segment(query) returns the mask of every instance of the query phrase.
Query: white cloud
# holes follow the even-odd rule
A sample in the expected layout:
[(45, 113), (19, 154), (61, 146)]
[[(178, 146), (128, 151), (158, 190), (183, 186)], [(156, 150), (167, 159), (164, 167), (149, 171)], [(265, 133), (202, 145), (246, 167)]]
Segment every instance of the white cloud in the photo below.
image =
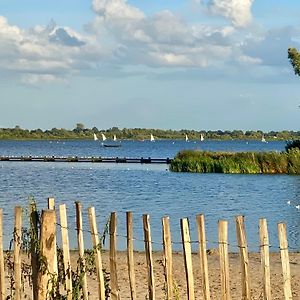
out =
[(248, 26), (252, 19), (251, 8), (253, 1), (255, 0), (210, 0), (209, 5), (211, 12), (215, 14), (220, 15), (231, 20), (234, 25), (235, 26), (239, 27), (243, 27)]

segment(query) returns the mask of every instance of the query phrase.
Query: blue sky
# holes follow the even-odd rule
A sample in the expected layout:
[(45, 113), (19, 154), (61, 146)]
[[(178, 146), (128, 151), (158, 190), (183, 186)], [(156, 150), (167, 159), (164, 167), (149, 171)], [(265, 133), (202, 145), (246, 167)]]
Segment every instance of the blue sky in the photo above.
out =
[(287, 58), (287, 48), (292, 46), (300, 49), (300, 5), (299, 1), (267, 0), (191, 0), (187, 1), (167, 0), (162, 1), (156, 0), (95, 0), (91, 1), (71, 0), (52, 1), (48, 0), (1, 0), (0, 5), (0, 127), (12, 127), (16, 125), (30, 129), (37, 128), (48, 129), (54, 127), (71, 129), (80, 121), (88, 127), (108, 128), (113, 126), (124, 127), (134, 127), (209, 130), (299, 130), (300, 78), (295, 76)]

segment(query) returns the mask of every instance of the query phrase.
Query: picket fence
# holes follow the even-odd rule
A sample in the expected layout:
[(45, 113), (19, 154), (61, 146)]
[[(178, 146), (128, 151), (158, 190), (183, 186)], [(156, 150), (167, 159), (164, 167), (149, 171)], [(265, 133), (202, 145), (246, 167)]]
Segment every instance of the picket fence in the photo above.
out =
[[(38, 215), (34, 207), (31, 212), (31, 220), (35, 234), (39, 241), (40, 253), (37, 253), (36, 249), (31, 249), (32, 300), (52, 299), (49, 290), (54, 288), (53, 283), (58, 271), (57, 264), (56, 232), (58, 227), (61, 231), (61, 238), (65, 276), (66, 299), (70, 300), (74, 298), (72, 287), (71, 266), (66, 205), (62, 204), (55, 210), (54, 203), (54, 198), (48, 198), (48, 210), (42, 210), (40, 223), (38, 227)], [(88, 210), (88, 216), (95, 260), (98, 291), (98, 299), (103, 300), (108, 299), (117, 300), (122, 298), (118, 285), (117, 244), (117, 214), (113, 211), (110, 216), (109, 229), (109, 252), (110, 292), (109, 297), (105, 292), (105, 280), (103, 272), (101, 245), (97, 227), (95, 208), (91, 206)], [(220, 294), (222, 300), (232, 299), (230, 288), (228, 241), (228, 222), (221, 219), (218, 223), (218, 250), (220, 266)], [(242, 299), (250, 300), (251, 296), (248, 249), (243, 216), (236, 216), (236, 227), (237, 241), (241, 265), (241, 289)], [(172, 243), (169, 219), (167, 216), (162, 218), (163, 261), (165, 282), (165, 299), (179, 299), (174, 295), (173, 276)], [(187, 217), (180, 220), (186, 287), (186, 298), (190, 300), (195, 299), (195, 291), (192, 252), (189, 224)], [(15, 207), (13, 258), (14, 264), (14, 298), (18, 300), (23, 298), (21, 273), (22, 257), (21, 253), (22, 221), (22, 207)], [(204, 215), (197, 215), (196, 218), (201, 276), (202, 299), (208, 300), (212, 299), (210, 288)], [(271, 287), (269, 250), (270, 246), (266, 219), (259, 219), (260, 248), (262, 277), (262, 299), (271, 299)], [(292, 299), (291, 277), (286, 227), (285, 223), (278, 223), (278, 232), (283, 282), (282, 284), (284, 299)], [(147, 269), (148, 294), (147, 299), (152, 300), (156, 299), (155, 280), (151, 233), (149, 215), (145, 214), (143, 218), (144, 243), (145, 247), (144, 251)], [(130, 292), (130, 298), (134, 300), (139, 299), (136, 288), (135, 259), (134, 253), (133, 216), (132, 212), (126, 212), (128, 281)], [(82, 263), (82, 282), (81, 299), (88, 300), (89, 295), (85, 270), (84, 246), (82, 216), (82, 207), (80, 202), (75, 202), (76, 210), (76, 224), (78, 247), (78, 254)], [(5, 284), (5, 266), (3, 244), (3, 210), (0, 208), (0, 293), (1, 299), (7, 299), (7, 288)], [(41, 256), (47, 268), (42, 270), (39, 265)], [(59, 214), (59, 223), (56, 219), (56, 210)]]

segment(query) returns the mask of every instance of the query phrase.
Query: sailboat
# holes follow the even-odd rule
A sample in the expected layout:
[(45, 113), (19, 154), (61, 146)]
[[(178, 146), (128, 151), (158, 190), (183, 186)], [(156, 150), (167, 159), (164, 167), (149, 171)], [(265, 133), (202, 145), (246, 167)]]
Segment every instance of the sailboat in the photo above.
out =
[(185, 136), (185, 140), (186, 142), (190, 140), (189, 139), (186, 133)]
[(200, 141), (204, 141), (204, 137), (203, 134), (200, 134)]
[(98, 138), (96, 134), (94, 132), (93, 137), (94, 135), (94, 141), (98, 141)]
[(264, 135), (262, 135), (261, 141), (265, 143), (266, 143), (266, 139), (265, 141)]
[(101, 132), (102, 138), (102, 140), (105, 141), (106, 140), (106, 136), (102, 133)]
[(113, 141), (117, 141), (116, 135), (113, 136)]
[(150, 140), (151, 142), (155, 141), (153, 134), (151, 132)]

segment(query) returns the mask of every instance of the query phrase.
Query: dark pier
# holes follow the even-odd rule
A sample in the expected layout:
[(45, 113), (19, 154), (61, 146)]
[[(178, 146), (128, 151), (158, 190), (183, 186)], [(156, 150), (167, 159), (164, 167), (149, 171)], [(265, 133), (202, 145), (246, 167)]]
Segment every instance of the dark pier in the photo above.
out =
[(68, 157), (46, 156), (17, 156), (19, 157), (13, 156), (0, 156), (0, 161), (23, 162), (61, 162), (96, 163), (129, 163), (152, 164), (170, 164), (173, 159), (167, 158), (150, 158), (152, 157), (144, 158), (145, 157), (137, 158), (115, 157), (80, 157), (74, 156)]

